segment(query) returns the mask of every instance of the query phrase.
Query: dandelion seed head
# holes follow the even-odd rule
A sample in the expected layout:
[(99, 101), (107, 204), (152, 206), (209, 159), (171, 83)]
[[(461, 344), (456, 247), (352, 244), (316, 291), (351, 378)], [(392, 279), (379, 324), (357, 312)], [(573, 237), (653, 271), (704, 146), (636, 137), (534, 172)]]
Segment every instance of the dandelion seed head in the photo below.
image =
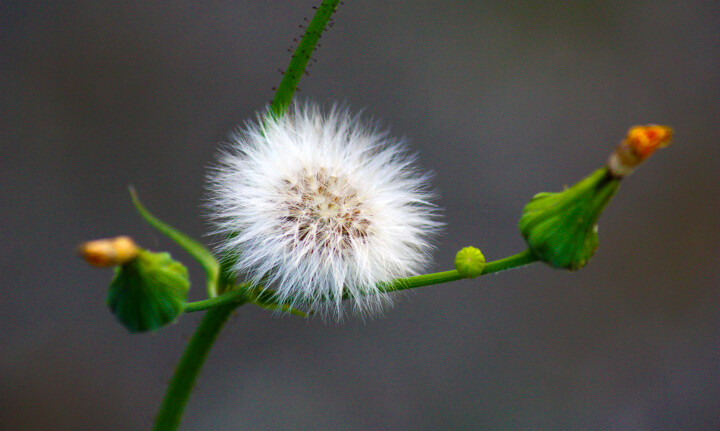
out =
[(316, 105), (296, 105), (282, 118), (263, 115), (232, 136), (210, 178), (210, 210), (216, 233), (223, 236), (220, 251), (234, 258), (236, 272), (247, 276), (250, 281), (272, 290), (282, 304), (307, 308), (326, 316), (342, 317), (344, 298), (360, 314), (375, 313), (391, 303), (389, 294), (380, 292), (378, 284), (418, 273), (430, 261), (431, 239), (440, 226), (427, 175), (416, 167), (415, 157), (407, 153), (402, 142), (391, 138), (374, 124), (352, 115), (347, 109), (334, 107), (324, 114)]

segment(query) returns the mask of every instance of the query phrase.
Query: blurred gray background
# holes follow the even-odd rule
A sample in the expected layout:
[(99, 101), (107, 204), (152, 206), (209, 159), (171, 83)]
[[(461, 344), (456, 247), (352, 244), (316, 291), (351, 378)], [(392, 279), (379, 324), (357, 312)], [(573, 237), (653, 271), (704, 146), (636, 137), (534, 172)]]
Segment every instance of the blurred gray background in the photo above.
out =
[[(440, 430), (444, 429), (625, 430), (720, 430), (720, 2), (373, 1), (352, 0), (340, 7), (309, 72), (300, 85), (302, 98), (328, 104), (339, 101), (382, 120), (395, 135), (408, 137), (423, 166), (434, 171), (447, 226), (438, 243), (433, 270), (450, 269), (456, 250), (472, 243), (491, 260), (525, 249), (516, 225), (522, 207), (535, 192), (560, 190), (601, 165), (631, 124), (656, 122), (674, 126), (677, 140), (628, 179), (600, 221), (600, 249), (587, 268), (574, 274), (538, 265), (484, 278), (419, 289), (404, 297), (382, 318), (325, 324), (320, 319), (279, 318), (252, 306), (240, 308), (211, 353), (186, 412), (183, 430)], [(0, 217), (2, 221), (0, 320), (0, 430), (148, 430), (176, 361), (201, 315), (189, 315), (157, 334), (129, 335), (103, 303), (111, 271), (89, 268), (73, 254), (82, 240), (128, 233), (149, 249), (166, 249), (189, 265), (195, 283), (191, 299), (203, 298), (200, 268), (135, 214), (126, 189), (132, 183), (147, 206), (164, 220), (208, 244), (207, 223), (201, 212), (205, 174), (226, 134), (268, 103), (291, 56), (287, 51), (317, 1), (233, 1), (202, 2), (3, 1), (0, 6)]]

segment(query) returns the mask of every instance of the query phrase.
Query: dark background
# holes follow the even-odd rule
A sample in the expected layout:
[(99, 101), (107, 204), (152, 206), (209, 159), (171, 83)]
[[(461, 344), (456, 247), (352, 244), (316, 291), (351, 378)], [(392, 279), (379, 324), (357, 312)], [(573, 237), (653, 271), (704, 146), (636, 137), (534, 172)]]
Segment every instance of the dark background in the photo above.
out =
[[(720, 126), (720, 3), (659, 1), (575, 2), (351, 1), (339, 9), (299, 95), (321, 103), (344, 102), (382, 120), (398, 136), (408, 136), (424, 167), (434, 170), (447, 226), (439, 240), (433, 270), (450, 269), (455, 251), (472, 243), (492, 261), (525, 248), (515, 227), (522, 207), (535, 192), (559, 190), (600, 166), (631, 124), (656, 122), (674, 126), (676, 144), (660, 152), (627, 181), (600, 221), (600, 250), (587, 268), (574, 274), (538, 265), (485, 278), (420, 289), (404, 297), (383, 318), (339, 324), (273, 315), (256, 307), (242, 307), (218, 340), (185, 413), (184, 430), (565, 429), (720, 430)], [(129, 335), (103, 304), (111, 271), (88, 268), (73, 252), (78, 242), (127, 233), (150, 249), (167, 249), (189, 265), (194, 282), (191, 299), (203, 298), (202, 274), (187, 256), (141, 221), (131, 206), (126, 185), (134, 184), (146, 205), (165, 221), (209, 243), (201, 209), (206, 169), (227, 133), (266, 105), (289, 60), (288, 48), (316, 1), (64, 2), (3, 1), (0, 7), (0, 203), (2, 291), (0, 297), (0, 430), (148, 430), (177, 358), (201, 315), (189, 315), (157, 334)]]

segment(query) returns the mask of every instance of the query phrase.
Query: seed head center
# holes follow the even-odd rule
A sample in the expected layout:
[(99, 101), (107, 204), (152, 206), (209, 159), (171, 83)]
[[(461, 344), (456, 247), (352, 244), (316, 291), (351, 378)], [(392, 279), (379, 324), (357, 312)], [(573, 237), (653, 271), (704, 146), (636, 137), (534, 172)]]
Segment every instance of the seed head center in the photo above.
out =
[(314, 170), (307, 169), (292, 179), (285, 179), (282, 194), (286, 199), (281, 206), (283, 211), (282, 228), (286, 235), (291, 235), (293, 246), (327, 249), (331, 252), (340, 252), (349, 247), (356, 241), (363, 241), (368, 237), (371, 224), (368, 208), (346, 177), (333, 175), (328, 169), (319, 168)]

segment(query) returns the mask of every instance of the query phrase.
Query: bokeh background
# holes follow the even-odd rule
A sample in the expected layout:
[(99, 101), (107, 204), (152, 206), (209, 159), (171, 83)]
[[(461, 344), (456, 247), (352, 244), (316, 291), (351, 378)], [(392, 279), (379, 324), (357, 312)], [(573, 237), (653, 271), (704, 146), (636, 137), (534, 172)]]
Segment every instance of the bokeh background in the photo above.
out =
[[(720, 430), (720, 2), (626, 1), (350, 1), (340, 7), (298, 95), (322, 103), (344, 102), (381, 120), (396, 136), (407, 136), (425, 168), (433, 169), (447, 228), (438, 243), (433, 270), (450, 269), (455, 251), (472, 243), (494, 260), (525, 248), (515, 227), (522, 207), (535, 192), (561, 190), (601, 164), (631, 124), (656, 122), (676, 127), (676, 142), (628, 179), (600, 221), (600, 249), (587, 268), (574, 274), (538, 265), (489, 277), (420, 289), (399, 299), (394, 310), (372, 320), (349, 319), (341, 324), (274, 316), (256, 307), (241, 307), (214, 347), (186, 412), (183, 430), (437, 430), (441, 429)], [(148, 248), (169, 250), (189, 266), (195, 283), (191, 298), (202, 299), (201, 272), (188, 257), (141, 221), (130, 204), (126, 185), (133, 184), (148, 207), (165, 221), (210, 244), (201, 208), (206, 170), (227, 133), (269, 103), (305, 17), (312, 18), (314, 0), (198, 2), (14, 1), (0, 2), (0, 274), (0, 430), (148, 430), (175, 363), (200, 317), (192, 314), (156, 334), (129, 335), (103, 304), (111, 271), (89, 268), (74, 255), (75, 245), (87, 239), (128, 233)]]

